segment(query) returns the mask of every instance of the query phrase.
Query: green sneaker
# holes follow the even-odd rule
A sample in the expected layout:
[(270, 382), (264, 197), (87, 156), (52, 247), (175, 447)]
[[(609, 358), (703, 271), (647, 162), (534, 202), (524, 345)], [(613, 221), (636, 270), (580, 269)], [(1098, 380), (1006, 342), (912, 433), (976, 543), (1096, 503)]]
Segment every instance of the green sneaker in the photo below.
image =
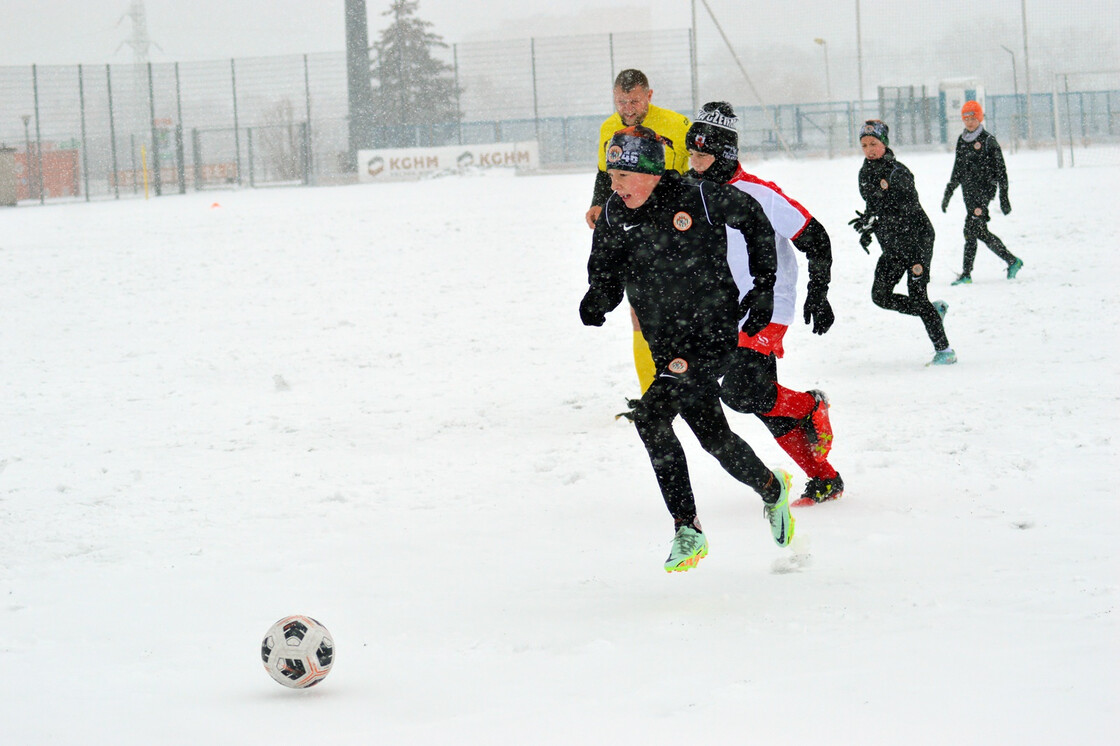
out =
[(972, 284), (972, 278), (967, 274), (962, 274), (950, 284), (953, 285)]
[(944, 350), (936, 351), (933, 359), (926, 366), (943, 365), (949, 365), (957, 363), (957, 358), (954, 351), (950, 348)]
[(1007, 273), (1007, 279), (1014, 279), (1019, 271), (1023, 266), (1023, 261), (1017, 258), (1008, 266)]
[(934, 300), (932, 304), (942, 320), (946, 317), (948, 309), (948, 303), (942, 300)]
[(677, 530), (672, 543), (670, 553), (664, 564), (666, 572), (682, 572), (687, 571), (696, 566), (702, 558), (706, 557), (708, 553), (708, 543), (705, 536), (698, 526), (685, 524)]
[(781, 485), (781, 491), (776, 503), (764, 503), (764, 515), (769, 522), (775, 543), (782, 548), (788, 546), (794, 534), (795, 521), (790, 511), (789, 496), (792, 485), (792, 474), (780, 469), (774, 469), (773, 473)]

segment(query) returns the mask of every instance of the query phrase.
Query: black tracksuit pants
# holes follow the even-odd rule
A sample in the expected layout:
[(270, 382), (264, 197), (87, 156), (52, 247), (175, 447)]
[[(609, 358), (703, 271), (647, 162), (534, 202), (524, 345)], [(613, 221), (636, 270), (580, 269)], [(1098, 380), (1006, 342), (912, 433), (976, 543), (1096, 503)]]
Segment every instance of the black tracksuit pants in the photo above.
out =
[(775, 502), (780, 494), (781, 487), (773, 473), (766, 467), (747, 443), (730, 429), (719, 398), (719, 385), (714, 376), (688, 374), (682, 378), (658, 377), (643, 396), (635, 412), (634, 422), (648, 454), (666, 505), (677, 525), (690, 523), (696, 518), (697, 512), (684, 450), (671, 425), (678, 413), (690, 427), (704, 449), (716, 458), (724, 469), (738, 481), (751, 487), (767, 502)]
[[(872, 288), (872, 301), (879, 307), (920, 318), (936, 351), (947, 349), (949, 344), (941, 318), (927, 296), (934, 237), (932, 231), (919, 237), (917, 247), (900, 250), (884, 247), (876, 266)], [(908, 295), (896, 294), (893, 288), (906, 276)]]
[(746, 414), (755, 414), (775, 438), (782, 437), (796, 427), (802, 423), (789, 417), (767, 417), (763, 413), (773, 410), (777, 399), (777, 382), (776, 357), (772, 354), (767, 355), (746, 347), (739, 347), (728, 358), (720, 392), (722, 402), (735, 411)]
[(990, 216), (987, 203), (978, 207), (981, 211), (980, 215), (975, 215), (975, 208), (970, 208), (969, 213), (966, 217), (963, 230), (964, 240), (963, 274), (970, 276), (973, 269), (977, 251), (977, 240), (982, 241), (994, 253), (1009, 266), (1014, 262), (1016, 258), (996, 235), (991, 232), (988, 226)]

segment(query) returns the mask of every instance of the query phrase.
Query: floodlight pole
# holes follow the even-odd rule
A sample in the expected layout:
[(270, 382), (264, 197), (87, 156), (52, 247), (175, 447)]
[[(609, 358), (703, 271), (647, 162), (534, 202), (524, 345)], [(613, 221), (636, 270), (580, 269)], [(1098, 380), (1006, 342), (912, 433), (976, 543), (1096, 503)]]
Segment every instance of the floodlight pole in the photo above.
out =
[(1022, 31), (1023, 39), (1024, 58), (1026, 89), (1027, 107), (1027, 133), (1028, 145), (1033, 147), (1033, 123), (1031, 93), (1031, 81), (1027, 27), (1026, 0), (1021, 0)]
[[(1021, 120), (1021, 107), (1019, 97), (1019, 92), (1017, 78), (1017, 69), (1014, 51), (1003, 45), (1000, 45), (1002, 49), (1008, 52), (1011, 56), (1013, 75), (1013, 87), (1016, 104), (1016, 120)], [(1019, 129), (1022, 122), (1016, 121), (1013, 128), (1014, 146), (1014, 150), (1018, 151)]]
[(863, 106), (864, 90), (863, 58), (862, 47), (860, 1), (856, 0), (856, 23), (857, 45), (858, 88), (860, 120), (864, 119), (864, 110)]
[(691, 0), (691, 25), (692, 35), (690, 49), (691, 82), (692, 96), (692, 108), (694, 113), (699, 110), (698, 71), (698, 53), (697, 48), (698, 44), (696, 10), (696, 4), (695, 0)]
[(833, 127), (834, 117), (831, 109), (832, 101), (832, 95), (828, 54), (828, 45), (826, 40), (822, 38), (815, 38), (814, 42), (822, 47), (824, 57), (824, 61), (826, 84), (826, 97), (828, 101), (829, 112), (828, 137), (829, 159), (834, 157)]

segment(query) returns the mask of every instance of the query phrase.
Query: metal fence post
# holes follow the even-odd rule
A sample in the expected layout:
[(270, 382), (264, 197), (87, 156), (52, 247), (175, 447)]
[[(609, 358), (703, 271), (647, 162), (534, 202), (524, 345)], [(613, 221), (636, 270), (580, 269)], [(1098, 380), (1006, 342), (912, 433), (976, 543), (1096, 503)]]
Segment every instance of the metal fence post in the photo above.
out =
[(82, 152), (82, 171), (84, 187), (85, 201), (90, 201), (89, 186), (88, 150), (87, 137), (86, 112), (84, 90), (84, 83), (83, 68), (81, 64), (78, 64), (79, 98), (80, 104)]
[(463, 145), (462, 122), (461, 97), (461, 91), (459, 79), (459, 65), (457, 52), (458, 44), (452, 44), (454, 69), (454, 79), (456, 103), (456, 117), (458, 144)]
[(37, 66), (33, 64), (32, 69), (34, 100), (36, 147), (36, 168), (37, 174), (36, 183), (40, 204), (44, 204), (45, 198), (44, 189), (42, 147), (40, 119), (39, 93), (38, 86)]
[(253, 127), (247, 127), (247, 146), (249, 166), (249, 187), (255, 187), (254, 159), (253, 144)]
[(301, 153), (301, 162), (303, 173), (302, 183), (306, 185), (311, 184), (310, 167), (310, 143), (309, 134), (310, 126), (308, 122), (304, 122), (300, 127), (301, 131), (300, 141)]
[(186, 183), (184, 150), (182, 117), (181, 89), (179, 67), (177, 61), (174, 65), (176, 88), (176, 103), (177, 107), (175, 135), (177, 178), (180, 195), (186, 193)]
[(304, 177), (303, 184), (313, 184), (312, 175), (311, 136), (312, 125), (311, 112), (311, 96), (310, 89), (308, 55), (304, 53), (303, 58), (305, 93), (305, 125), (303, 129), (303, 160), (302, 164)]
[(848, 146), (850, 148), (854, 147), (855, 143), (854, 139), (855, 137), (854, 107), (851, 101), (846, 101), (847, 116), (848, 122), (847, 132)]
[(111, 69), (109, 64), (105, 64), (106, 72), (108, 107), (111, 148), (112, 180), (115, 199), (119, 199), (119, 174), (118, 157), (115, 126), (114, 108), (112, 90)]
[(132, 179), (133, 195), (138, 193), (140, 179), (136, 178), (145, 164), (138, 166), (136, 158), (136, 148), (135, 135), (130, 132), (130, 153), (132, 169)]
[(162, 196), (162, 173), (158, 134), (155, 116), (154, 99), (154, 89), (152, 63), (148, 61), (147, 65), (148, 87), (149, 119), (151, 135), (152, 177), (156, 196)]
[(240, 142), (236, 78), (235, 59), (231, 57), (230, 62), (234, 128), (234, 134), (236, 154), (237, 176), (237, 182), (239, 186), (243, 183), (241, 174), (242, 170)]
[(202, 168), (201, 147), (198, 128), (192, 128), (192, 157), (193, 165), (194, 187), (197, 192), (202, 189)]
[[(1073, 112), (1070, 111), (1070, 76), (1063, 74), (1062, 78), (1065, 78), (1065, 130), (1070, 136), (1070, 169), (1075, 166), (1073, 159)], [(36, 120), (35, 128), (38, 135), (38, 105), (36, 105)], [(43, 166), (39, 160), (39, 178), (43, 178)]]
[(536, 68), (535, 43), (535, 38), (530, 38), (531, 68), (533, 95), (533, 109), (535, 134), (538, 144), (540, 141), (540, 131), (538, 101), (538, 92)]

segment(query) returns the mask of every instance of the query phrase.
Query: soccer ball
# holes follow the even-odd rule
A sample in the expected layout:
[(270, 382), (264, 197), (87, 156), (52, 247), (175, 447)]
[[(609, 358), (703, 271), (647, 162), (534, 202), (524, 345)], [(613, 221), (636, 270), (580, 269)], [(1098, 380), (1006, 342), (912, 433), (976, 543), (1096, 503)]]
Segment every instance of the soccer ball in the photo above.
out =
[(283, 618), (271, 626), (262, 641), (261, 654), (265, 669), (274, 680), (290, 688), (306, 688), (316, 685), (325, 678), (330, 671), (334, 661), (334, 644), (329, 632), (321, 623), (310, 617), (297, 615)]

